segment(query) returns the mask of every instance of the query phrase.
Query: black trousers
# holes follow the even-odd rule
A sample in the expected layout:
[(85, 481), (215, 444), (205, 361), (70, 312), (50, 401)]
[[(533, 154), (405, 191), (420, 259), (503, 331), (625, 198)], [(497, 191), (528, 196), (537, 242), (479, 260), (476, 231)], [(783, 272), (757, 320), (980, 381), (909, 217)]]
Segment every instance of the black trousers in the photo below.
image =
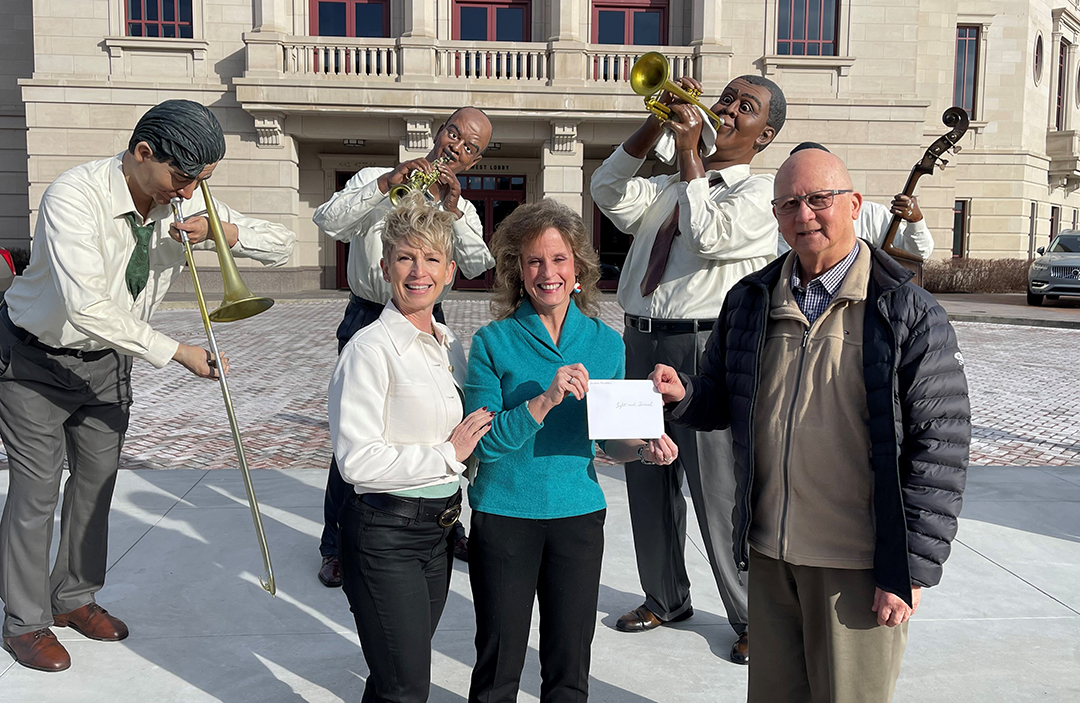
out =
[[(355, 490), (341, 476), (336, 463), (336, 458), (332, 457), (324, 497), (324, 527), (321, 538), (320, 552), (323, 557), (339, 555), (339, 515), (346, 500)], [(339, 354), (354, 334), (378, 319), (385, 305), (360, 298), (352, 294), (342, 320), (336, 332)], [(441, 304), (435, 304), (434, 317), (439, 323), (446, 324)]]
[[(365, 659), (370, 670), (361, 703), (425, 703), (430, 695), (431, 640), (442, 614), (449, 588), (453, 561), (453, 527), (443, 528), (433, 521), (419, 522), (377, 510), (364, 504), (354, 492), (346, 501), (340, 517), (341, 550), (340, 554), (343, 588), (353, 613)], [(460, 500), (459, 496), (445, 499), (447, 505)]]
[(472, 676), (468, 703), (514, 703), (518, 696), (519, 683), (528, 647), (534, 595), (540, 608), (541, 703), (582, 703), (586, 701), (603, 550), (605, 509), (589, 514), (562, 519), (540, 520), (514, 518), (473, 511), (469, 547), (469, 567), (477, 624), (476, 640), (477, 660)]

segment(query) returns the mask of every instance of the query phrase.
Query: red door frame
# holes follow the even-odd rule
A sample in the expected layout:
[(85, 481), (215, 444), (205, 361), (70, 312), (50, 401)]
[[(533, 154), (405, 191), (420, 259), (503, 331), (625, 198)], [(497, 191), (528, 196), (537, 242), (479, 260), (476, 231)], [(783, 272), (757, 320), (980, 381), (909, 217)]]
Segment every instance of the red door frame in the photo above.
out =
[(460, 40), (460, 7), (485, 7), (489, 9), (487, 16), (487, 35), (490, 41), (496, 41), (493, 37), (497, 36), (496, 14), (495, 10), (499, 8), (519, 7), (523, 8), (523, 37), (522, 41), (527, 42), (531, 41), (531, 0), (475, 0), (471, 1), (454, 1), (452, 16), (452, 36), (454, 40)]
[[(348, 243), (335, 240), (336, 285), (339, 290), (348, 290), (349, 286), (347, 274), (347, 268), (349, 247)], [(335, 171), (335, 177), (336, 191), (341, 191), (356, 172), (357, 171)]]
[[(389, 0), (321, 0), (329, 2), (338, 2), (346, 5), (346, 37), (356, 37), (355, 24), (355, 11), (354, 6), (358, 4), (380, 4), (384, 6), (383, 13), (383, 37), (390, 37), (390, 19), (391, 5)], [(309, 30), (313, 36), (319, 36), (318, 20), (320, 0), (309, 0)]]
[[(460, 196), (469, 200), (477, 207), (478, 213), (481, 205), (485, 208), (481, 218), (485, 230), (483, 234), (485, 243), (489, 243), (495, 227), (494, 223), (493, 202), (498, 201), (517, 201), (519, 205), (524, 203), (526, 199), (527, 176), (519, 174), (499, 174), (499, 178), (506, 176), (514, 178), (520, 177), (525, 179), (525, 185), (519, 190), (479, 190), (463, 189)], [(459, 273), (454, 284), (454, 290), (488, 290), (492, 287), (494, 280), (494, 269), (489, 269), (483, 276), (479, 276), (473, 279), (467, 279)]]
[(633, 15), (642, 11), (661, 11), (660, 41), (659, 45), (663, 46), (668, 44), (669, 21), (669, 0), (609, 0), (605, 2), (593, 2), (591, 9), (591, 40), (594, 44), (598, 42), (599, 21), (598, 17), (599, 11), (624, 11), (624, 45), (633, 45)]

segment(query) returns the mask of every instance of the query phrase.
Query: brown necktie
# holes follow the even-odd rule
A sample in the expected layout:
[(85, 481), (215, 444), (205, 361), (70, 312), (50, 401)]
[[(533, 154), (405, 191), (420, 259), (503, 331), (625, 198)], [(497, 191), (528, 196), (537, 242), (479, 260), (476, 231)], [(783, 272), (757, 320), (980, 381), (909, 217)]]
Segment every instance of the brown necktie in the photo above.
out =
[[(679, 233), (679, 220), (680, 208), (677, 202), (671, 214), (658, 230), (653, 243), (645, 274), (640, 285), (641, 296), (646, 297), (656, 290), (662, 280), (674, 239)], [(724, 182), (721, 176), (717, 175), (708, 180), (710, 189)]]

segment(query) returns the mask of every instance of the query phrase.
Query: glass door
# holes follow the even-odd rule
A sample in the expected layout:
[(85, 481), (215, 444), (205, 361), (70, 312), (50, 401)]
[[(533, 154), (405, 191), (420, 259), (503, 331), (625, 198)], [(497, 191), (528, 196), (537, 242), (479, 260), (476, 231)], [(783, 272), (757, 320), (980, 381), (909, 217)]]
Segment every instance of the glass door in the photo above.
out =
[[(526, 178), (522, 175), (458, 175), (462, 191), (462, 196), (472, 202), (481, 221), (485, 242), (489, 242), (495, 230), (505, 217), (525, 201)], [(487, 290), (493, 285), (494, 271), (490, 270), (474, 279), (467, 279), (459, 272), (454, 286), (455, 290)]]

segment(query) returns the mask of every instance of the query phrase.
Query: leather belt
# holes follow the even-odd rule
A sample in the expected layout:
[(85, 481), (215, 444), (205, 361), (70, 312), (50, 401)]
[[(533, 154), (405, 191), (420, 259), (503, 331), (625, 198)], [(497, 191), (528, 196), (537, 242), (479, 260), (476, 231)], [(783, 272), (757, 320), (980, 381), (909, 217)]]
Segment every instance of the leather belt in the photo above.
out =
[(111, 349), (89, 351), (67, 348), (55, 348), (40, 342), (36, 336), (13, 323), (10, 317), (6, 301), (0, 305), (0, 322), (19, 340), (28, 345), (54, 355), (71, 356), (90, 361), (98, 360), (115, 352)]
[(646, 334), (658, 332), (694, 333), (704, 331), (711, 331), (715, 325), (716, 319), (665, 320), (636, 316), (624, 313), (624, 321), (626, 326)]
[(365, 493), (358, 496), (359, 501), (378, 510), (419, 522), (436, 522), (440, 527), (448, 528), (456, 522), (461, 512), (461, 494), (460, 489), (455, 495), (441, 499), (409, 498), (383, 493)]

